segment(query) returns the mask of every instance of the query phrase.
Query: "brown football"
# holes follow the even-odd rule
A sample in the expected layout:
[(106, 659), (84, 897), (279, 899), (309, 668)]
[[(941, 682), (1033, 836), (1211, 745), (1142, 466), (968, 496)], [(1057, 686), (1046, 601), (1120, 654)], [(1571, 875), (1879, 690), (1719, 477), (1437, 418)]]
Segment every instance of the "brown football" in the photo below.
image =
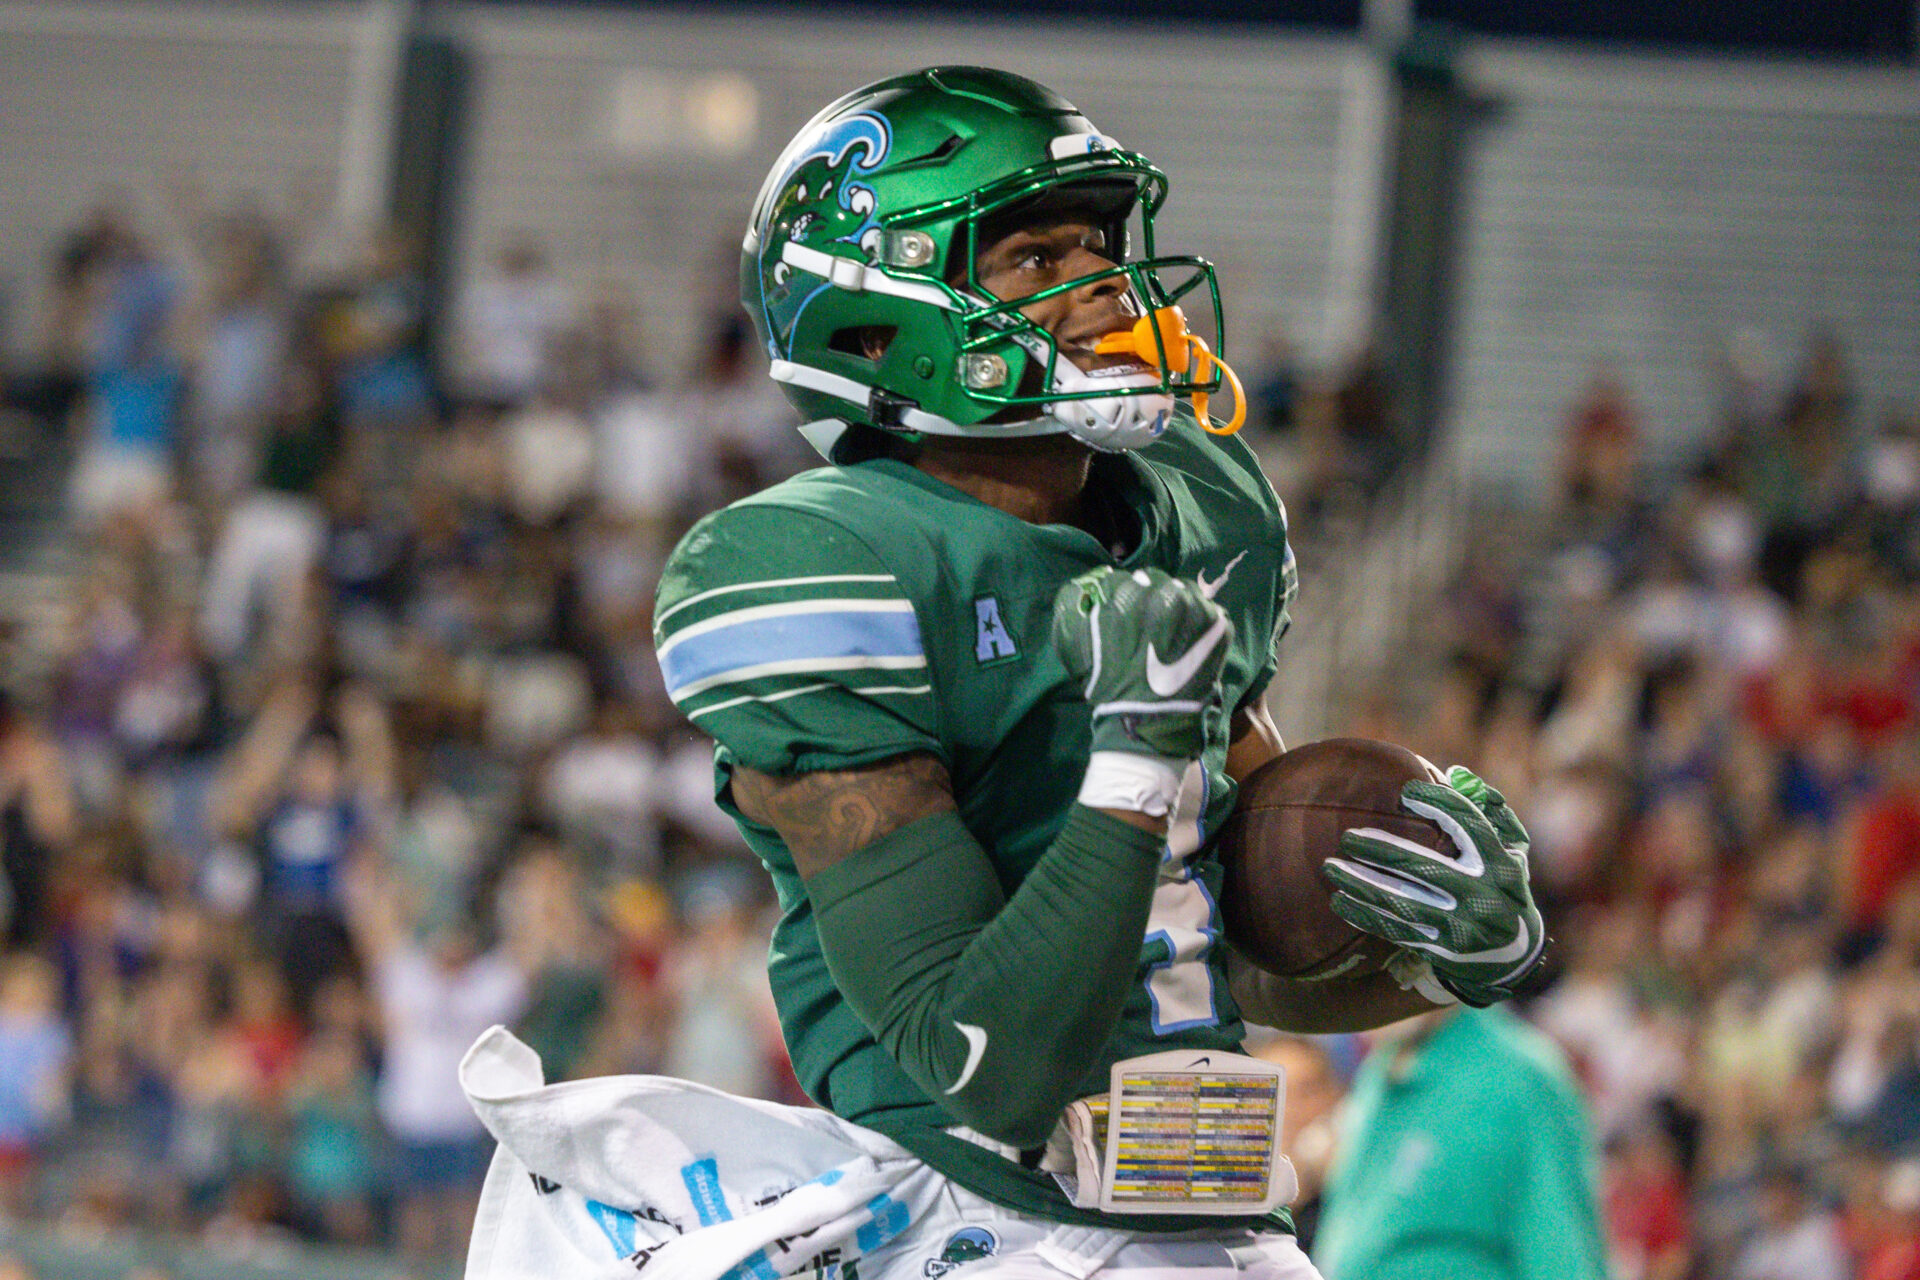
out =
[(1225, 872), (1221, 905), (1228, 940), (1241, 954), (1266, 971), (1293, 979), (1320, 980), (1379, 969), (1394, 952), (1392, 944), (1352, 928), (1329, 908), (1330, 889), (1320, 873), (1321, 862), (1337, 853), (1343, 830), (1373, 826), (1450, 853), (1452, 847), (1437, 825), (1400, 808), (1400, 790), (1411, 779), (1445, 779), (1417, 754), (1395, 745), (1356, 738), (1336, 738), (1300, 746), (1259, 768), (1242, 783), (1235, 812), (1224, 829), (1219, 846)]

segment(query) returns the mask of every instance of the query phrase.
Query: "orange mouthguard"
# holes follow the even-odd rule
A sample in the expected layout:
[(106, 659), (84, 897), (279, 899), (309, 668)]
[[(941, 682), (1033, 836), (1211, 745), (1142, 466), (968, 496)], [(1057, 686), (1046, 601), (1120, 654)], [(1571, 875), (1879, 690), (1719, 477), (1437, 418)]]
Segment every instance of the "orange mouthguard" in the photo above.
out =
[(1160, 308), (1138, 321), (1131, 330), (1104, 335), (1095, 345), (1096, 354), (1129, 354), (1158, 369), (1175, 374), (1187, 374), (1191, 368), (1193, 382), (1210, 381), (1216, 363), (1235, 397), (1235, 411), (1225, 425), (1214, 425), (1208, 414), (1209, 392), (1194, 390), (1189, 393), (1196, 415), (1204, 429), (1212, 434), (1229, 435), (1238, 431), (1246, 420), (1247, 400), (1239, 378), (1223, 359), (1213, 353), (1202, 338), (1188, 331), (1183, 311), (1177, 305)]

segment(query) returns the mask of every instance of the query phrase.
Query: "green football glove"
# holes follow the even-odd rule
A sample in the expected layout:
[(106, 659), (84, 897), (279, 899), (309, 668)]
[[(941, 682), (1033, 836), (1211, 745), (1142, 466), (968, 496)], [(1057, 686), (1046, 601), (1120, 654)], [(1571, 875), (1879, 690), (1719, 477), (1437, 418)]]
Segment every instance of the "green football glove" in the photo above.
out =
[(1055, 598), (1053, 646), (1092, 710), (1094, 752), (1120, 751), (1184, 762), (1200, 756), (1205, 740), (1206, 717), (1220, 714), (1222, 671), (1233, 635), (1230, 619), (1194, 585), (1155, 569), (1127, 570), (1103, 568), (1084, 573), (1063, 586)]
[(1424, 955), (1440, 985), (1463, 1002), (1480, 1008), (1508, 998), (1540, 961), (1547, 938), (1529, 888), (1529, 837), (1501, 795), (1469, 770), (1456, 766), (1448, 771), (1449, 784), (1410, 781), (1402, 790), (1402, 807), (1438, 824), (1456, 846), (1452, 858), (1378, 828), (1355, 828), (1342, 833), (1339, 856), (1323, 862), (1323, 874), (1335, 888), (1330, 908), (1354, 927)]

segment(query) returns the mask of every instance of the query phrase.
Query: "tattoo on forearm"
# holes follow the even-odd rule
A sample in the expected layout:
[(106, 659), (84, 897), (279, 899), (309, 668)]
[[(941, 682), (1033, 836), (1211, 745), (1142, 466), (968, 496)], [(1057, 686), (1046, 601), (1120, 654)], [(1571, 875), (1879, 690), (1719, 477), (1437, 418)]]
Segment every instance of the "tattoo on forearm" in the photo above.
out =
[(904, 756), (866, 769), (814, 772), (781, 778), (738, 767), (732, 775), (734, 801), (746, 816), (775, 828), (789, 848), (803, 877), (812, 875), (918, 818), (956, 808), (946, 770), (937, 759), (925, 754)]

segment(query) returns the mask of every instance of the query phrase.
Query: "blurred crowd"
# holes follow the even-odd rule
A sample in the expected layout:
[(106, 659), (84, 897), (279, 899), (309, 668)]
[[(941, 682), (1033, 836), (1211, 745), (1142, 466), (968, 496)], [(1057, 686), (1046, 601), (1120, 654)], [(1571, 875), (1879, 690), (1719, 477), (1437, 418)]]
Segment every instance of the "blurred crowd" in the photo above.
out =
[(1555, 510), (1487, 520), (1443, 599), (1446, 669), (1425, 706), (1403, 706), (1404, 687), (1382, 685), (1360, 717), (1359, 733), (1410, 744), (1434, 760), (1468, 762), (1507, 792), (1533, 834), (1533, 880), (1565, 957), (1560, 980), (1525, 1011), (1566, 1048), (1586, 1088), (1604, 1153), (1604, 1202), (1620, 1280), (1913, 1280), (1920, 1275), (1920, 529), (1920, 425), (1911, 407), (1869, 410), (1838, 335), (1815, 333), (1793, 375), (1769, 381), (1748, 334), (1729, 346), (1720, 426), (1705, 454), (1662, 482), (1622, 375), (1602, 366), (1569, 416)]
[[(682, 372), (646, 367), (647, 333), (631, 300), (563, 278), (528, 237), (509, 237), (468, 291), (436, 305), (410, 238), (389, 227), (334, 271), (305, 267), (300, 223), (249, 208), (187, 213), (162, 235), (110, 203), (71, 230), (53, 262), (44, 360), (7, 376), (7, 411), (74, 441), (69, 563), (52, 620), (9, 617), (0, 647), (0, 1216), (42, 1216), (82, 1236), (156, 1227), (244, 1253), (301, 1238), (447, 1255), (460, 1249), (488, 1147), (453, 1078), (478, 1031), (505, 1022), (541, 1052), (550, 1078), (657, 1070), (746, 1094), (799, 1103), (765, 989), (766, 883), (711, 800), (711, 748), (666, 701), (650, 638), (657, 568), (692, 518), (810, 462), (731, 305), (717, 302), (705, 341)], [(1735, 343), (1714, 445), (1677, 478), (1656, 472), (1624, 378), (1601, 368), (1568, 420), (1556, 507), (1490, 522), (1443, 596), (1444, 669), (1427, 685), (1395, 680), (1366, 699), (1351, 730), (1473, 765), (1505, 790), (1533, 830), (1535, 883), (1559, 939), (1565, 971), (1523, 1011), (1570, 1052), (1604, 1146), (1604, 1204), (1619, 1280), (1920, 1280), (1920, 422), (1867, 414), (1839, 338), (1821, 333), (1778, 386)], [(1397, 466), (1384, 366), (1364, 350), (1337, 376), (1308, 379), (1277, 344), (1255, 400), (1270, 443), (1295, 440), (1299, 521), (1336, 516), (1375, 495)], [(1337, 1146), (1332, 1108), (1364, 1045), (1335, 1037), (1268, 1046), (1291, 1067), (1290, 1143), (1310, 1193)]]
[[(711, 747), (672, 712), (651, 650), (651, 603), (658, 565), (694, 516), (805, 464), (783, 402), (754, 361), (743, 322), (719, 316), (686, 373), (644, 367), (638, 313), (614, 291), (582, 292), (548, 266), (536, 242), (510, 237), (470, 291), (432, 307), (415, 243), (396, 228), (377, 231), (345, 269), (301, 270), (301, 227), (245, 207), (179, 217), (165, 235), (109, 203), (65, 236), (53, 265), (45, 359), (7, 377), (8, 413), (75, 444), (66, 563), (51, 619), (11, 617), (0, 641), (0, 1216), (43, 1216), (82, 1236), (157, 1227), (242, 1253), (304, 1239), (399, 1246), (422, 1258), (460, 1252), (490, 1146), (454, 1081), (460, 1055), (482, 1029), (505, 1022), (542, 1053), (550, 1077), (659, 1070), (747, 1094), (799, 1101), (773, 1021), (764, 975), (766, 884), (712, 799)], [(448, 377), (433, 377), (429, 342), (451, 354)]]

